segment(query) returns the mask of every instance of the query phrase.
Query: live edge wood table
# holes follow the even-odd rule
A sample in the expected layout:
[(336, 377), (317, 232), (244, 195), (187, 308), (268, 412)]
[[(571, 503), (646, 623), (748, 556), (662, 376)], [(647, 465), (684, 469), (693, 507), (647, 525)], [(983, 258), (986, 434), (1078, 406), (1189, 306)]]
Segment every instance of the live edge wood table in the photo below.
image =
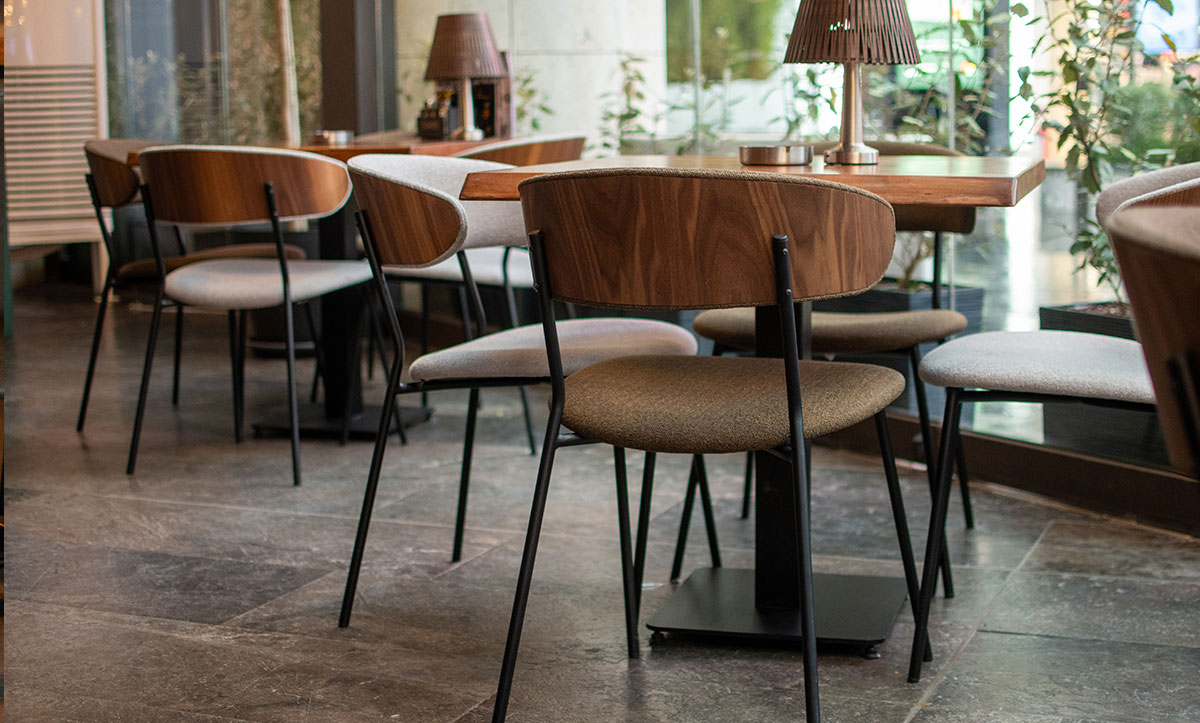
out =
[[(519, 200), (518, 184), (525, 179), (544, 173), (606, 168), (692, 168), (753, 171), (819, 178), (853, 186), (878, 194), (894, 205), (970, 206), (1012, 207), (1044, 180), (1046, 167), (1040, 159), (1005, 157), (885, 156), (874, 166), (831, 166), (818, 159), (810, 166), (741, 166), (736, 158), (693, 156), (625, 156), (584, 160), (469, 174), (459, 197), (464, 200)], [(799, 586), (792, 490), (787, 462), (763, 452), (756, 454), (756, 569), (704, 568), (696, 570), (647, 624), (651, 630), (785, 641), (799, 641)], [(856, 648), (869, 654), (887, 635), (905, 601), (906, 591), (903, 578), (818, 573), (814, 577), (816, 627), (819, 642)], [(757, 355), (781, 357), (778, 312), (772, 307), (761, 307), (756, 316)], [(810, 305), (802, 304), (798, 316), (804, 356), (809, 357)]]

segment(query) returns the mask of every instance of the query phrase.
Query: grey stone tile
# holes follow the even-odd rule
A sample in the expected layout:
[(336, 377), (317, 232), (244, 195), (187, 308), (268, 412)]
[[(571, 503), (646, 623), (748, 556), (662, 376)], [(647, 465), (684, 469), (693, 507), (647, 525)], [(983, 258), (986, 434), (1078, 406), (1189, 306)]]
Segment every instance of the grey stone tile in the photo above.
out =
[(34, 723), (249, 723), (249, 719), (214, 716), (164, 708), (152, 708), (132, 702), (46, 693), (38, 690), (13, 689), (10, 685), (8, 692), (8, 711), (12, 720)]
[(991, 715), (993, 720), (1028, 719), (1024, 716), (1058, 717), (1068, 721), (1091, 720), (1154, 723), (1200, 719), (1200, 686), (1196, 686), (1196, 671), (1200, 669), (1200, 649), (1171, 647), (981, 632), (977, 634), (953, 663), (930, 701), (933, 710), (943, 708), (933, 720), (957, 720), (951, 713), (976, 721), (975, 715)]
[(1076, 573), (1198, 582), (1200, 578), (1200, 540), (1177, 534), (1111, 521), (1106, 523), (1094, 522), (1053, 522), (1022, 567), (1023, 571), (1038, 571)]
[(57, 604), (138, 615), (214, 623), (227, 619), (317, 579), (325, 571), (309, 568), (260, 564), (98, 547), (84, 547), (62, 543), (24, 543), (18, 545), (47, 548), (28, 555), (18, 547), (7, 559), (7, 593), (10, 600), (53, 602)]
[(995, 606), (981, 627), (990, 631), (1025, 633), (1200, 648), (1200, 584), (1066, 574), (1017, 572), (996, 598)]
[[(413, 680), (398, 669), (419, 670), (417, 665), (404, 666), (403, 656), (393, 656), (399, 664), (388, 670), (362, 661), (353, 642), (334, 645), (331, 641), (162, 620), (151, 623), (123, 616), (69, 608), (17, 603), (10, 609), (9, 677), (13, 691), (36, 690), (46, 695), (107, 699), (119, 695), (149, 708), (165, 708), (194, 714), (257, 721), (388, 719), (452, 722), (484, 698), (464, 694), (452, 681), (442, 685), (429, 677)], [(430, 673), (447, 678), (444, 668)]]

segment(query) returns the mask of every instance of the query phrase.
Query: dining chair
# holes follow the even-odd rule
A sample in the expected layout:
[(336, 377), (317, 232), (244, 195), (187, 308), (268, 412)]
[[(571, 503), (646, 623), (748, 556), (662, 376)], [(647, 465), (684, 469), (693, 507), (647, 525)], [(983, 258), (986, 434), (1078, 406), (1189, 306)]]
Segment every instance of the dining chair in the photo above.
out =
[[(1150, 208), (1158, 203), (1150, 202), (1112, 214), (1108, 220), (1108, 228), (1154, 389), (1158, 413), (1173, 468), (1200, 481), (1200, 327), (1195, 323), (1194, 313), (1200, 306), (1200, 185), (1191, 183), (1186, 206), (1170, 208)], [(1185, 201), (1181, 193), (1174, 201)]]
[[(301, 485), (298, 408), (296, 399), (294, 304), (303, 304), (312, 324), (311, 310), (305, 303), (323, 295), (362, 283), (370, 278), (370, 266), (361, 261), (288, 259), (281, 225), (285, 222), (316, 219), (333, 214), (344, 205), (352, 191), (345, 164), (316, 154), (282, 149), (223, 146), (163, 146), (142, 150), (138, 158), (144, 180), (142, 194), (160, 282), (149, 335), (126, 473), (134, 473), (163, 301), (192, 306), (228, 310), (236, 438), (240, 442), (242, 429), (246, 314), (247, 310), (277, 307), (284, 309), (286, 332), (285, 338), (293, 482)], [(157, 221), (183, 226), (270, 224), (274, 235), (275, 258), (215, 259), (200, 261), (172, 270), (167, 267), (155, 225)]]
[[(456, 260), (473, 299), (480, 329), (486, 328), (477, 289), (473, 283), (467, 243), (508, 242), (511, 238), (495, 235), (502, 215), (521, 213), (518, 203), (484, 205), (496, 215), (485, 217), (482, 230), (471, 226), (482, 218), (458, 199), (457, 186), (451, 194), (430, 183), (431, 174), (416, 174), (413, 169), (445, 167), (421, 163), (419, 157), (396, 155), (359, 155), (349, 162), (359, 209), (357, 218), (392, 341), (395, 363), (391, 366), (378, 436), (370, 468), (339, 621), (340, 627), (348, 626), (387, 443), (386, 431), (398, 395), (444, 390), (469, 390), (469, 395), (452, 556), (452, 562), (461, 559), (480, 388), (521, 387), (550, 380), (550, 373), (540, 325), (528, 325), (479, 336), (463, 343), (416, 357), (408, 369), (410, 381), (401, 383), (404, 343), (388, 282), (412, 269)], [(632, 354), (660, 354), (672, 359), (695, 355), (696, 339), (684, 328), (662, 321), (627, 318), (570, 319), (558, 325), (563, 343), (560, 359), (567, 373), (605, 359)], [(496, 163), (459, 160), (453, 170), (488, 168)], [(647, 472), (652, 473), (653, 463), (647, 462)]]
[[(163, 145), (162, 141), (142, 139), (99, 139), (86, 142), (83, 148), (90, 172), (85, 177), (100, 230), (102, 242), (109, 261), (100, 298), (76, 429), (83, 432), (107, 308), (112, 294), (128, 291), (153, 293), (153, 286), (160, 281), (155, 258), (143, 258), (121, 262), (122, 255), (115, 244), (104, 212), (141, 203), (140, 189), (141, 181), (135, 167), (128, 163), (129, 153), (153, 146)], [(188, 252), (179, 227), (175, 227), (176, 254), (163, 257), (164, 264), (168, 271), (199, 261), (216, 258), (239, 257), (273, 258), (277, 254), (274, 244), (255, 243), (221, 247)], [(171, 304), (176, 308), (175, 325), (172, 403), (178, 405), (180, 380), (180, 363), (183, 327), (183, 304)], [(289, 258), (304, 259), (306, 253), (299, 247), (289, 244), (285, 247)]]
[[(623, 462), (625, 449), (695, 455), (764, 449), (790, 461), (798, 545), (806, 714), (811, 723), (820, 719), (813, 609), (807, 440), (875, 418), (909, 592), (916, 594), (916, 576), (901, 496), (883, 410), (904, 390), (902, 374), (877, 365), (800, 361), (794, 303), (859, 292), (878, 282), (892, 254), (895, 223), (890, 205), (873, 194), (821, 180), (744, 172), (646, 168), (634, 170), (609, 169), (540, 175), (520, 183), (551, 375), (551, 406), (523, 552), (492, 721), (505, 720), (555, 454), (559, 448), (591, 441), (613, 445), (616, 465), (618, 518), (628, 656), (638, 657), (637, 625), (648, 505), (643, 505), (633, 551)], [(779, 318), (784, 358), (625, 356), (564, 373), (562, 325), (553, 314), (555, 300), (634, 310), (702, 309), (740, 306), (773, 307)], [(642, 484), (643, 504), (650, 495), (649, 483)]]
[[(1149, 412), (1155, 410), (1155, 395), (1142, 346), (1138, 341), (1088, 333), (1044, 330), (1020, 332), (994, 331), (959, 337), (928, 353), (920, 364), (919, 374), (926, 383), (946, 387), (946, 405), (936, 471), (938, 479), (926, 553), (908, 680), (919, 682), (925, 648), (928, 644), (928, 618), (935, 568), (929, 565), (942, 554), (950, 470), (946, 450), (958, 446), (960, 414), (963, 404), (981, 402), (1073, 402), (1112, 408)], [(1200, 162), (1187, 169), (1121, 181), (1100, 194), (1097, 205), (1098, 218), (1105, 228), (1123, 212), (1137, 209), (1142, 220), (1173, 212), (1185, 220), (1195, 219), (1195, 208), (1200, 207)], [(1178, 224), (1168, 226), (1164, 220), (1164, 233), (1179, 232)], [(1179, 459), (1177, 435), (1173, 454)], [(1164, 207), (1187, 206), (1182, 212)], [(1141, 291), (1142, 278), (1134, 284)]]

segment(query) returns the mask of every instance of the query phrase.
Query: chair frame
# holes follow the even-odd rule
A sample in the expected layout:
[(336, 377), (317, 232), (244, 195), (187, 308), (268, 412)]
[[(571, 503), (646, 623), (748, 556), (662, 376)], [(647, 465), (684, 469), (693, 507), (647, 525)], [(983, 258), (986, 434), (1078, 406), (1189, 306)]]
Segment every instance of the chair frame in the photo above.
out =
[[(523, 387), (552, 381), (550, 376), (528, 377), (477, 377), (401, 382), (400, 377), (404, 367), (404, 342), (389, 284), (398, 277), (384, 271), (375, 240), (369, 209), (361, 208), (354, 214), (372, 272), (374, 283), (392, 341), (394, 362), (390, 368), (379, 427), (371, 462), (339, 617), (339, 628), (349, 626), (366, 543), (388, 441), (388, 433), (396, 401), (400, 395), (422, 393), (433, 391), (469, 389), (469, 394), (451, 562), (460, 562), (464, 537), (472, 457), (478, 407), (478, 391), (483, 388)], [(464, 250), (458, 250), (456, 256), (463, 274), (463, 285), (468, 291), (480, 328), (484, 328), (484, 313), (478, 288), (474, 282)], [(654, 470), (654, 457), (648, 457), (643, 473), (652, 477)], [(715, 560), (719, 561), (715, 536), (710, 540)], [(703, 495), (708, 496), (707, 480), (702, 480)]]
[[(776, 233), (771, 239), (774, 285), (774, 302), (779, 311), (789, 422), (789, 440), (787, 446), (769, 452), (790, 462), (791, 482), (794, 489), (792, 514), (797, 536), (802, 647), (803, 651), (806, 719), (811, 723), (820, 721), (810, 535), (810, 476), (808, 440), (804, 439), (799, 366), (800, 355), (788, 236)], [(576, 300), (557, 296), (550, 281), (544, 231), (530, 232), (530, 249), (551, 375), (551, 409), (544, 440), (493, 713), (493, 723), (502, 723), (506, 716), (556, 449), (588, 442), (575, 433), (561, 430), (565, 403), (565, 383), (553, 304), (554, 300)], [(648, 522), (648, 483), (643, 484), (643, 508), (639, 517), (636, 549), (631, 552), (627, 490), (623, 464), (624, 449), (614, 446), (620, 543), (628, 656), (639, 657), (637, 634), (644, 549), (644, 529)], [(907, 586), (915, 618), (918, 586), (905, 513), (884, 411), (874, 414), (901, 551)], [(697, 455), (693, 457), (693, 477), (704, 478), (697, 470)], [(646, 308), (662, 308), (652, 301)], [(924, 654), (932, 654), (927, 645)], [(527, 224), (530, 211), (526, 205)]]

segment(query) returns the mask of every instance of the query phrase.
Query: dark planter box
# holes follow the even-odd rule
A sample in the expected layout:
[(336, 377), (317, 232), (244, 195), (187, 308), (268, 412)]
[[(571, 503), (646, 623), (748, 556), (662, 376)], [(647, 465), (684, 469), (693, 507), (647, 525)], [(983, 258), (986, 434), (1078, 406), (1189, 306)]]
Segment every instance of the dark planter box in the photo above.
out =
[[(895, 288), (894, 280), (886, 279), (881, 284), (861, 294), (814, 302), (813, 311), (848, 312), (884, 312), (926, 310), (932, 308), (932, 295), (927, 286), (912, 292)], [(895, 355), (866, 355), (839, 355), (839, 360), (881, 364), (895, 369), (906, 375), (906, 391), (890, 408), (917, 415), (916, 400), (908, 364)], [(984, 288), (957, 286), (955, 290), (955, 309), (966, 316), (968, 324), (964, 334), (979, 332), (982, 327)], [(943, 388), (930, 386), (926, 389), (931, 415), (934, 419), (940, 419), (944, 410), (945, 397)], [(971, 418), (971, 406), (965, 406), (963, 410), (963, 423), (969, 425)], [(922, 356), (935, 347), (934, 342), (921, 345), (920, 352)], [(947, 290), (943, 289), (943, 299), (948, 297)]]
[[(1162, 434), (1155, 413), (1110, 409), (1093, 406), (1048, 403), (1043, 405), (1043, 427), (1045, 444), (1084, 453), (1093, 456), (1147, 466), (1167, 468), (1169, 463)], [(1061, 307), (1043, 307), (1039, 311), (1041, 329), (1087, 332), (1129, 339), (1135, 339), (1131, 318), (1089, 311), (1093, 305), (1080, 304)]]

